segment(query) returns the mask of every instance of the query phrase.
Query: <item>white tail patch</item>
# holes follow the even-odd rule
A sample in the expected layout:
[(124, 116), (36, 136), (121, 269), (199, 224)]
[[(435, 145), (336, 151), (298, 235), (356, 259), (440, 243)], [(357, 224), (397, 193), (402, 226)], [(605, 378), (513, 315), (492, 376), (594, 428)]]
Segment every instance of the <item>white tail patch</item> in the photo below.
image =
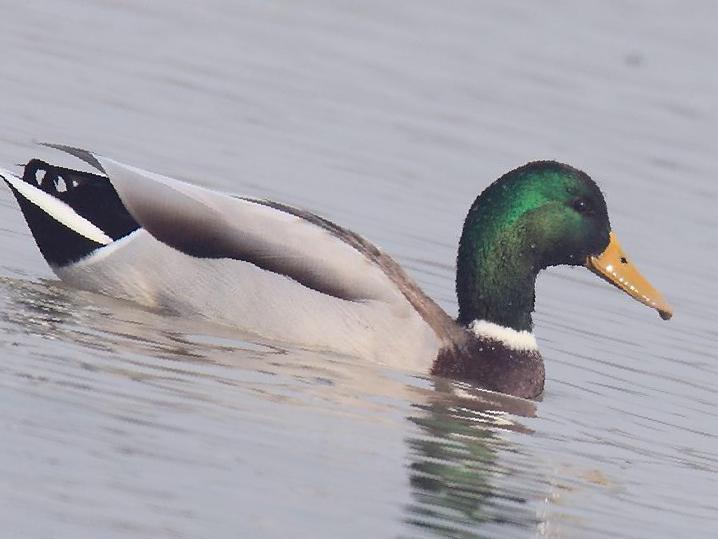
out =
[(64, 179), (60, 176), (59, 175), (55, 184), (55, 188), (59, 193), (63, 193), (67, 191), (67, 185)]
[(69, 205), (41, 190), (31, 185), (4, 169), (0, 169), (0, 175), (18, 191), (28, 201), (37, 206), (54, 219), (78, 234), (100, 244), (106, 245), (114, 241), (94, 224), (74, 211)]
[(533, 333), (526, 331), (520, 331), (484, 320), (474, 320), (469, 326), (469, 330), (473, 331), (477, 336), (497, 340), (513, 350), (538, 350), (538, 346)]

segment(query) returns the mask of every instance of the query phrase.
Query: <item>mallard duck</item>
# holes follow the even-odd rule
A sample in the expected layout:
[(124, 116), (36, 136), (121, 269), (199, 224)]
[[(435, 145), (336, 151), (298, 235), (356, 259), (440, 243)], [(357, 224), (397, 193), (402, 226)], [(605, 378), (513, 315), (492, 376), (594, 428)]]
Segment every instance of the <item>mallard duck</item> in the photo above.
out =
[(487, 187), (474, 201), (465, 220), (458, 250), (456, 284), (459, 312), (455, 320), (430, 299), (393, 259), (364, 238), (310, 212), (276, 202), (224, 194), (136, 168), (82, 149), (50, 144), (79, 158), (98, 170), (98, 174), (63, 168), (34, 158), (25, 166), (22, 178), (1, 169), (0, 173), (14, 194), (42, 254), (58, 277), (71, 285), (186, 316), (198, 317), (299, 346), (361, 356), (434, 374), (473, 381), (484, 388), (530, 399), (544, 391), (544, 366), (531, 328), (537, 272), (553, 265), (583, 265), (639, 301), (656, 309), (665, 320), (671, 316), (671, 308), (627, 258), (610, 226), (606, 204), (599, 188), (586, 173), (556, 161), (534, 161), (509, 172)]

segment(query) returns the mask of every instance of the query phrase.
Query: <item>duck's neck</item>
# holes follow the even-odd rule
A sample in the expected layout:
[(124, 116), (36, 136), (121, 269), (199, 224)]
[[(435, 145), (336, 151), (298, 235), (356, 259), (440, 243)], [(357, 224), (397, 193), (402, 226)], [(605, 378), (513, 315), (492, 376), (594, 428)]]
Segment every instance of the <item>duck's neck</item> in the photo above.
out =
[(534, 309), (535, 283), (539, 268), (534, 253), (535, 249), (522, 226), (496, 227), (484, 212), (479, 211), (480, 200), (477, 200), (467, 216), (458, 250), (456, 287), (459, 306), (458, 322), (466, 326), (477, 320), (482, 320), (519, 331), (532, 331), (532, 313)]

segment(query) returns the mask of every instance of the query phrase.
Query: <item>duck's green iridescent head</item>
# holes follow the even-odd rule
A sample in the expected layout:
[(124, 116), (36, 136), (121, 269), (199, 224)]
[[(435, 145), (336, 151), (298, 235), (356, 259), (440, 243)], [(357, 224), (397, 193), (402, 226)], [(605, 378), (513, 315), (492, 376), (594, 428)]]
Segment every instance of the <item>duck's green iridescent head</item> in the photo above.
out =
[[(587, 174), (570, 166), (552, 161), (531, 162), (508, 173), (488, 187), (474, 202), (466, 218), (460, 242), (457, 263), (457, 292), (459, 303), (459, 323), (468, 324), (474, 320), (485, 320), (518, 330), (530, 330), (532, 326), (531, 316), (534, 306), (534, 290), (537, 273), (544, 268), (555, 265), (586, 265), (638, 299), (657, 308), (666, 315), (671, 310), (659, 295), (636, 271), (621, 252), (610, 260), (599, 258), (612, 245), (620, 250), (612, 233), (605, 201), (600, 189)], [(601, 268), (592, 262), (602, 261)]]

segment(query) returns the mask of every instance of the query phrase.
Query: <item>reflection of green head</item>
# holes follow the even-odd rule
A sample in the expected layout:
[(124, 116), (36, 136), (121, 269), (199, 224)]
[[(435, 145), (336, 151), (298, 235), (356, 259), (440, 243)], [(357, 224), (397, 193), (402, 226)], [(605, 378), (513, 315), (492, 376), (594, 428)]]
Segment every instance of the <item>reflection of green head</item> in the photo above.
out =
[(541, 161), (527, 164), (508, 173), (489, 186), (474, 202), (465, 220), (457, 258), (457, 290), (460, 323), (467, 324), (476, 319), (482, 319), (519, 330), (530, 330), (532, 326), (531, 315), (534, 305), (534, 285), (538, 271), (552, 265), (584, 265), (587, 256), (600, 254), (608, 244), (610, 227), (605, 201), (601, 192), (588, 175), (567, 165), (551, 161)]
[(531, 432), (522, 424), (517, 416), (531, 417), (535, 415), (535, 406), (528, 401), (481, 391), (436, 378), (433, 393), (428, 401), (415, 404), (419, 412), (408, 419), (420, 428), (418, 434), (407, 439), (410, 464), (409, 473), (413, 502), (407, 506), (406, 521), (422, 531), (412, 535), (451, 538), (472, 539), (496, 534), (495, 525), (510, 525), (512, 530), (521, 529), (531, 536), (539, 523), (531, 497), (539, 490), (539, 499), (543, 497), (543, 478), (540, 470), (534, 468), (529, 476), (539, 477), (537, 485), (523, 480), (516, 485), (513, 472), (520, 470), (521, 463), (516, 467), (511, 463), (515, 455), (521, 453), (512, 442), (499, 433), (509, 430), (517, 432)]

